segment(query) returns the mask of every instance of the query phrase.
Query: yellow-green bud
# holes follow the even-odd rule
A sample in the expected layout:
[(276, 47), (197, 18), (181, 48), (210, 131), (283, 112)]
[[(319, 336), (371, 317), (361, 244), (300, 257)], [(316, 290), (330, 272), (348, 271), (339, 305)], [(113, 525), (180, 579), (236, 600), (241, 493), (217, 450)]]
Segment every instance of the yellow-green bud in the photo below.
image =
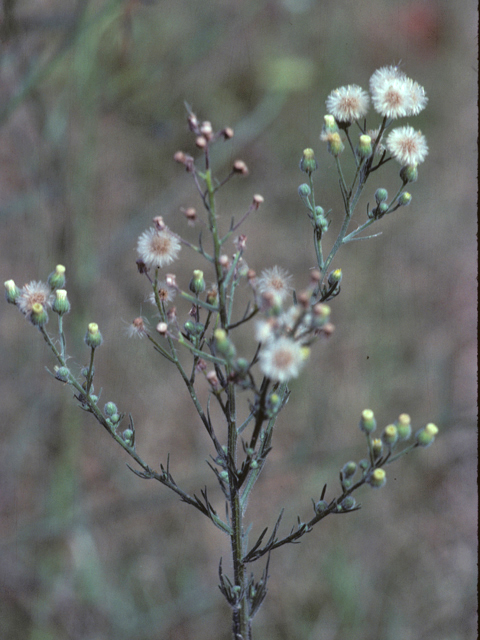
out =
[(347, 496), (342, 500), (341, 505), (342, 509), (346, 511), (350, 510), (355, 507), (356, 503), (356, 499), (352, 496)]
[(423, 429), (419, 430), (416, 434), (416, 439), (419, 445), (419, 446), (426, 447), (434, 442), (435, 438), (439, 431), (437, 426), (432, 423), (428, 423)]
[(409, 165), (402, 167), (400, 172), (400, 176), (404, 184), (417, 182), (418, 176), (418, 171), (416, 163), (415, 165)]
[(353, 461), (349, 461), (344, 465), (342, 469), (342, 473), (343, 477), (347, 478), (353, 476), (355, 473), (357, 466), (355, 462)]
[(54, 272), (49, 275), (47, 281), (52, 290), (58, 289), (62, 289), (65, 285), (65, 274), (66, 268), (62, 265), (57, 265)]
[(396, 422), (397, 429), (398, 435), (398, 440), (401, 441), (407, 440), (411, 435), (412, 430), (411, 423), (411, 419), (408, 414), (402, 413), (398, 418)]
[(406, 192), (404, 192), (398, 197), (397, 202), (399, 206), (406, 206), (410, 205), (412, 198), (411, 194)]
[(371, 487), (378, 488), (383, 487), (386, 483), (386, 474), (384, 470), (379, 468), (374, 470), (370, 477), (368, 481)]
[(107, 417), (110, 417), (118, 413), (118, 410), (116, 404), (112, 402), (107, 402), (104, 407), (104, 412)]
[(199, 270), (193, 270), (193, 276), (191, 280), (189, 285), (189, 289), (196, 295), (202, 293), (205, 289), (205, 283), (203, 271)]
[(122, 437), (125, 443), (130, 447), (132, 447), (134, 443), (134, 433), (131, 429), (127, 429), (123, 432)]
[(341, 283), (342, 277), (342, 270), (340, 269), (336, 269), (329, 274), (328, 279), (328, 283), (331, 285), (336, 285)]
[(366, 158), (370, 156), (372, 152), (372, 141), (370, 136), (364, 134), (359, 136), (359, 142), (356, 151), (358, 157), (362, 158)]
[(84, 339), (87, 346), (94, 349), (101, 345), (103, 341), (102, 335), (99, 330), (98, 324), (94, 323), (90, 323), (87, 328), (87, 332)]
[(31, 323), (35, 326), (41, 327), (45, 325), (48, 321), (48, 315), (45, 309), (41, 303), (36, 302), (32, 304), (31, 312), (28, 317)]
[(228, 359), (233, 359), (236, 353), (235, 348), (233, 344), (228, 337), (226, 331), (222, 329), (215, 329), (214, 335), (217, 351), (222, 355)]
[(324, 118), (324, 123), (323, 127), (322, 132), (327, 134), (332, 133), (338, 133), (339, 129), (334, 117), (335, 116), (329, 115), (325, 115)]
[(374, 440), (373, 438), (371, 445), (374, 458), (377, 459), (381, 457), (383, 450), (383, 444), (381, 439), (377, 438), (375, 438)]
[(376, 427), (376, 422), (373, 411), (367, 409), (362, 412), (359, 426), (364, 433), (369, 434), (375, 431)]
[(334, 133), (328, 136), (328, 142), (328, 147), (327, 145), (328, 150), (334, 157), (338, 157), (344, 150), (344, 146), (339, 133)]
[(68, 368), (66, 367), (60, 367), (56, 366), (54, 367), (55, 375), (56, 379), (57, 379), (65, 383), (69, 381), (70, 376), (70, 372)]
[(17, 299), (20, 294), (20, 291), (13, 280), (9, 280), (4, 282), (5, 292), (5, 297), (8, 303), (15, 304)]
[(394, 424), (390, 424), (383, 430), (382, 437), (382, 441), (387, 445), (391, 447), (397, 442), (398, 438), (398, 433), (397, 428)]
[(56, 289), (55, 294), (55, 298), (54, 302), (52, 306), (53, 311), (62, 316), (70, 311), (70, 304), (68, 299), (66, 290), (62, 289)]
[(317, 514), (319, 514), (327, 510), (329, 505), (327, 501), (323, 500), (319, 500), (315, 505), (314, 509)]
[(317, 163), (313, 149), (309, 148), (303, 150), (303, 155), (300, 161), (300, 169), (308, 175), (310, 176), (318, 167), (318, 163)]

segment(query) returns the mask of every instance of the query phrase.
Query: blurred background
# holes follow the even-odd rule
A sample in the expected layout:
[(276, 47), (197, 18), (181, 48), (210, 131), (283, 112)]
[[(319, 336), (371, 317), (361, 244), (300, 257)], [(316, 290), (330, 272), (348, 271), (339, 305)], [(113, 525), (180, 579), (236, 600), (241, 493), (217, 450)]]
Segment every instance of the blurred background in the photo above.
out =
[[(58, 263), (66, 265), (72, 312), (66, 320), (70, 361), (83, 367), (89, 357), (83, 342), (87, 322), (97, 321), (105, 339), (96, 362), (96, 388), (136, 419), (138, 452), (155, 467), (170, 453), (174, 478), (190, 494), (208, 485), (212, 501), (224, 510), (205, 460), (213, 451), (180, 381), (145, 341), (127, 340), (126, 327), (138, 314), (150, 315), (147, 282), (136, 272), (136, 239), (157, 214), (184, 237), (197, 238), (179, 208), (200, 205), (189, 176), (171, 158), (178, 149), (197, 155), (186, 125), (184, 100), (216, 129), (233, 126), (235, 139), (216, 146), (214, 156), (219, 175), (225, 175), (235, 158), (243, 158), (251, 175), (231, 181), (218, 198), (226, 224), (247, 209), (255, 192), (263, 195), (266, 203), (247, 221), (247, 263), (258, 272), (279, 263), (293, 274), (296, 288), (302, 288), (315, 261), (309, 220), (296, 192), (303, 178), (297, 166), (304, 147), (314, 147), (320, 166), (316, 175), (317, 202), (339, 219), (342, 207), (333, 161), (318, 140), (329, 91), (352, 82), (367, 88), (370, 75), (381, 66), (402, 62), (403, 71), (425, 87), (430, 103), (423, 113), (407, 122), (427, 135), (430, 153), (411, 191), (414, 201), (375, 226), (382, 237), (345, 246), (333, 264), (343, 270), (342, 294), (332, 302), (335, 335), (316, 347), (277, 426), (274, 450), (246, 513), (257, 535), (285, 507), (282, 533), (311, 513), (311, 502), (328, 483), (327, 498), (337, 494), (339, 467), (365, 455), (365, 442), (357, 427), (361, 409), (373, 408), (381, 427), (408, 411), (416, 428), (435, 421), (442, 432), (432, 447), (412, 453), (388, 469), (388, 485), (379, 492), (364, 487), (356, 496), (364, 508), (346, 517), (330, 516), (299, 544), (281, 548), (271, 556), (269, 594), (254, 624), (254, 637), (275, 640), (468, 640), (476, 637), (477, 531), (476, 460), (476, 181), (477, 97), (476, 2), (437, 0), (387, 1), (229, 0), (4, 0), (0, 34), (0, 263), (3, 280), (13, 278), (18, 285), (45, 278)], [(127, 457), (89, 416), (77, 409), (69, 391), (44, 371), (54, 364), (42, 339), (14, 308), (3, 304), (0, 311), (2, 423), (0, 429), (0, 625), (3, 639), (48, 640), (228, 640), (231, 614), (217, 587), (218, 558), (230, 569), (228, 540), (205, 519), (159, 485), (136, 478), (126, 467)], [(377, 186), (397, 191), (399, 166), (392, 162), (374, 177), (357, 212), (361, 221)], [(175, 267), (178, 281), (187, 284), (198, 262), (184, 249)]]

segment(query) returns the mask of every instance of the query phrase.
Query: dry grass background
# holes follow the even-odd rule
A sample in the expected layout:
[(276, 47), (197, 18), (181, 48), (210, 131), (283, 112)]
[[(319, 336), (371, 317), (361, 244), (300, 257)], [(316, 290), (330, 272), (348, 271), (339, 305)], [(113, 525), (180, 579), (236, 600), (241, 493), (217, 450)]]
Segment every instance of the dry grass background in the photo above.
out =
[[(270, 463), (248, 508), (256, 532), (271, 524), (285, 505), (284, 531), (309, 510), (325, 481), (333, 492), (342, 463), (364, 456), (364, 442), (356, 426), (361, 408), (371, 407), (382, 425), (408, 410), (417, 426), (436, 421), (442, 433), (432, 448), (412, 454), (388, 470), (389, 484), (380, 492), (365, 490), (358, 496), (365, 508), (349, 517), (330, 517), (300, 544), (279, 550), (272, 556), (270, 592), (256, 620), (256, 638), (275, 640), (471, 640), (476, 630), (476, 325), (475, 276), (476, 6), (472, 1), (363, 2), (296, 0), (109, 2), (26, 0), (14, 4), (14, 23), (3, 20), (0, 68), (2, 108), (30, 82), (30, 91), (14, 108), (0, 114), (0, 157), (1, 273), (19, 284), (45, 277), (58, 262), (66, 265), (73, 313), (68, 319), (69, 352), (79, 364), (86, 356), (81, 344), (87, 321), (98, 321), (106, 341), (98, 355), (97, 376), (105, 401), (112, 399), (136, 418), (139, 450), (153, 465), (170, 454), (175, 478), (189, 493), (214, 484), (204, 462), (210, 446), (179, 382), (143, 341), (126, 341), (124, 328), (145, 306), (146, 284), (135, 270), (135, 239), (158, 213), (183, 235), (191, 233), (178, 209), (198, 203), (188, 177), (171, 159), (177, 149), (193, 150), (185, 124), (184, 99), (218, 128), (233, 125), (237, 136), (218, 150), (220, 167), (241, 156), (251, 169), (249, 178), (233, 182), (219, 197), (226, 220), (245, 211), (254, 192), (264, 194), (265, 206), (247, 222), (248, 264), (258, 271), (276, 263), (288, 266), (300, 288), (314, 259), (308, 222), (295, 190), (303, 178), (297, 168), (302, 149), (313, 145), (320, 162), (317, 183), (322, 206), (341, 211), (333, 162), (318, 141), (326, 95), (335, 87), (351, 82), (365, 86), (376, 67), (402, 60), (407, 74), (426, 86), (430, 106), (412, 123), (427, 135), (431, 152), (413, 189), (413, 204), (380, 223), (382, 237), (346, 247), (335, 262), (344, 272), (343, 294), (333, 302), (334, 338), (317, 348), (280, 421)], [(216, 586), (218, 557), (229, 558), (227, 541), (201, 517), (158, 486), (138, 480), (125, 468), (126, 457), (42, 368), (51, 361), (40, 337), (6, 304), (0, 316), (2, 393), (1, 460), (0, 626), (3, 638), (41, 640), (218, 640), (229, 638), (229, 612)], [(177, 277), (186, 282), (195, 263), (184, 250)], [(386, 168), (382, 184), (393, 193), (397, 176), (393, 163)]]

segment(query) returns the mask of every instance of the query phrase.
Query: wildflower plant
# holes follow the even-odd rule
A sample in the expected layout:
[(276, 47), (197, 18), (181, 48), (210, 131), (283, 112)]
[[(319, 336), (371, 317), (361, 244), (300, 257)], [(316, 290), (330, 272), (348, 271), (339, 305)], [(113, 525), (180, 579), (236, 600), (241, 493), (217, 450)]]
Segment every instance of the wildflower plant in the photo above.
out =
[[(137, 241), (137, 268), (146, 285), (146, 296), (156, 310), (150, 318), (136, 317), (128, 328), (129, 335), (148, 339), (154, 350), (176, 369), (211, 442), (209, 466), (216, 479), (226, 516), (205, 488), (191, 495), (174, 480), (168, 457), (157, 469), (143, 458), (132, 415), (128, 415), (111, 400), (103, 404), (95, 391), (95, 358), (103, 340), (98, 323), (88, 324), (84, 340), (90, 354), (86, 366), (79, 371), (72, 370), (67, 353), (64, 317), (70, 310), (65, 284), (65, 268), (59, 264), (44, 283), (33, 281), (19, 289), (11, 279), (5, 282), (6, 298), (39, 330), (57, 361), (50, 375), (71, 388), (80, 407), (91, 414), (133, 461), (129, 468), (139, 479), (154, 479), (198, 511), (230, 539), (233, 572), (227, 574), (219, 561), (219, 588), (231, 608), (233, 640), (251, 640), (252, 621), (266, 596), (271, 555), (277, 548), (299, 541), (329, 515), (351, 513), (361, 508), (353, 494), (364, 485), (380, 489), (387, 481), (386, 467), (416, 447), (428, 447), (434, 440), (439, 430), (432, 422), (414, 432), (409, 414), (403, 413), (378, 433), (374, 412), (370, 409), (359, 410), (359, 427), (366, 439), (366, 456), (357, 461), (347, 461), (339, 471), (339, 488), (335, 493), (320, 486), (309, 516), (305, 510), (287, 534), (281, 532), (282, 511), (273, 524), (265, 524), (259, 537), (250, 541), (246, 517), (248, 501), (272, 450), (275, 425), (290, 396), (289, 383), (307, 367), (311, 348), (320, 336), (329, 338), (334, 331), (331, 305), (341, 291), (342, 270), (331, 266), (340, 248), (356, 240), (377, 237), (362, 233), (413, 200), (405, 188), (418, 179), (418, 165), (424, 161), (428, 151), (424, 136), (409, 125), (389, 130), (395, 119), (417, 115), (428, 103), (424, 89), (393, 66), (377, 70), (370, 79), (370, 95), (356, 84), (338, 88), (329, 95), (320, 139), (334, 158), (339, 178), (343, 220), (338, 235), (325, 246), (334, 214), (316, 203), (313, 177), (319, 165), (312, 149), (304, 149), (299, 165), (307, 180), (297, 189), (313, 230), (314, 267), (304, 279), (304, 288), (294, 291), (292, 278), (284, 266), (272, 266), (258, 274), (246, 264), (247, 238), (243, 230), (248, 218), (262, 206), (263, 197), (255, 194), (241, 219), (225, 220), (217, 209), (216, 195), (232, 178), (249, 175), (246, 163), (237, 159), (226, 176), (215, 175), (212, 161), (214, 145), (234, 137), (230, 127), (215, 132), (209, 121), (200, 121), (188, 106), (187, 119), (200, 159), (180, 150), (174, 157), (195, 184), (203, 213), (190, 206), (183, 210), (190, 227), (202, 226), (196, 243), (182, 237), (168, 227), (159, 215)], [(400, 162), (400, 185), (391, 199), (376, 176), (392, 158)], [(187, 249), (198, 257), (198, 266), (187, 279), (173, 272), (173, 265)], [(374, 198), (352, 223), (367, 181), (375, 182)], [(238, 337), (238, 329), (251, 323), (255, 344), (251, 350)], [(351, 152), (355, 164), (350, 178), (345, 176), (340, 157)], [(250, 301), (243, 310), (236, 306), (236, 292), (241, 288), (248, 290)], [(46, 328), (50, 317), (57, 316), (58, 336), (55, 340)], [(381, 119), (368, 127), (366, 119), (370, 102)], [(241, 417), (239, 394), (247, 394), (249, 411)], [(185, 300), (190, 311), (180, 318), (175, 304)], [(217, 422), (212, 419), (211, 404), (217, 404), (222, 418)], [(258, 576), (250, 568), (263, 557), (266, 561)], [(180, 352), (188, 353), (189, 366)]]

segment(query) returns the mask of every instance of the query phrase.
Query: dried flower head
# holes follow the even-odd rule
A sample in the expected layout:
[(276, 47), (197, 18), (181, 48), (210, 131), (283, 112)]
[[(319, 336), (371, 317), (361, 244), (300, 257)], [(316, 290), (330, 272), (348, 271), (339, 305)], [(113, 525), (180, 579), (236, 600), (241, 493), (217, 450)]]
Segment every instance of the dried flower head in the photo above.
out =
[(46, 283), (39, 281), (38, 282), (32, 281), (20, 290), (20, 294), (16, 301), (17, 306), (24, 315), (28, 317), (31, 316), (33, 305), (37, 303), (42, 305), (44, 309), (50, 308), (54, 298), (49, 287)]
[(176, 236), (171, 233), (167, 227), (162, 230), (158, 230), (152, 227), (146, 231), (139, 237), (137, 247), (137, 252), (144, 263), (150, 268), (161, 268), (173, 262), (177, 257), (181, 247), (180, 243)]
[(144, 318), (139, 316), (130, 323), (127, 328), (127, 333), (128, 337), (132, 338), (136, 337), (141, 339), (147, 335), (147, 323)]
[(260, 352), (260, 368), (264, 375), (273, 380), (283, 383), (298, 376), (308, 354), (308, 350), (297, 342), (285, 337), (282, 337), (268, 341)]
[[(170, 285), (165, 281), (160, 281), (157, 286), (159, 301), (163, 303), (168, 303), (173, 301), (177, 291), (174, 287)], [(148, 301), (151, 302), (156, 307), (156, 299), (153, 290), (148, 296)]]
[(292, 288), (291, 284), (292, 277), (287, 271), (280, 267), (275, 266), (273, 267), (262, 271), (261, 276), (257, 281), (257, 290), (260, 294), (271, 293), (275, 294), (282, 302), (288, 295)]
[(425, 138), (421, 132), (415, 130), (409, 126), (397, 128), (392, 130), (388, 136), (387, 141), (388, 148), (394, 158), (403, 165), (415, 165), (423, 162), (428, 154), (428, 146)]
[(352, 122), (364, 117), (368, 111), (369, 103), (369, 95), (360, 87), (356, 85), (349, 85), (338, 88), (331, 92), (326, 101), (326, 105), (328, 113), (334, 116), (338, 122)]

